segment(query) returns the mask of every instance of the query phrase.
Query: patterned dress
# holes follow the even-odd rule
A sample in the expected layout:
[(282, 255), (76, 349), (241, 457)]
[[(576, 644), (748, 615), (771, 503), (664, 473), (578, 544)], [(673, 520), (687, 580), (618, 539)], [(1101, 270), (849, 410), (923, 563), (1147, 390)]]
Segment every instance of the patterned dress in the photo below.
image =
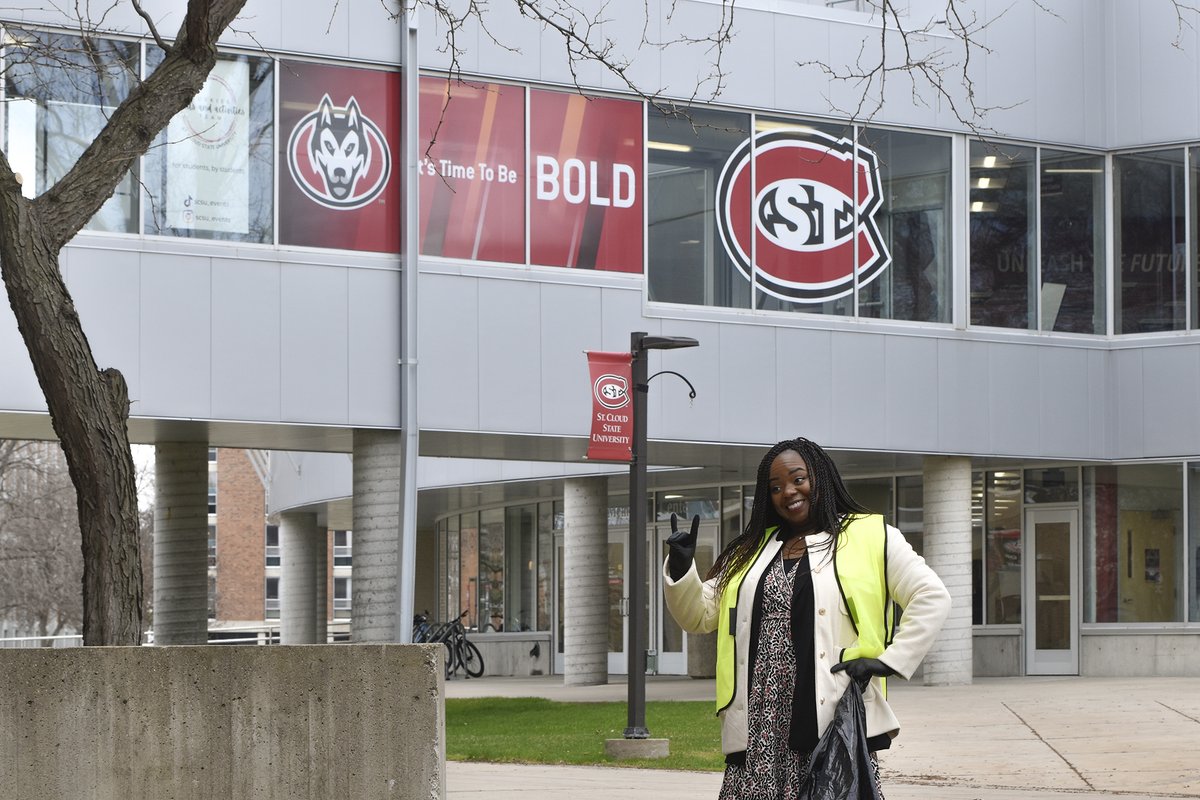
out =
[[(797, 665), (790, 629), (792, 587), (797, 569), (808, 570), (808, 558), (800, 559), (785, 570), (783, 558), (777, 558), (763, 577), (760, 628), (750, 683), (747, 712), (748, 724), (748, 746), (743, 763), (727, 763), (719, 800), (796, 800), (806, 772), (810, 753), (796, 753), (787, 746)], [(872, 754), (876, 786), (879, 786), (878, 764)]]

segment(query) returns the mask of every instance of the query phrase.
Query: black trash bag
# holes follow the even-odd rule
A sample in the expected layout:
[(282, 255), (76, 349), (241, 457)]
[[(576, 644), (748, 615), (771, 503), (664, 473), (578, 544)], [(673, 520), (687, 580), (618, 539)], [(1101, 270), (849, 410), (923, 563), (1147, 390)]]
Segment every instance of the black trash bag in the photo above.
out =
[(808, 771), (801, 785), (798, 800), (881, 800), (876, 785), (867, 744), (864, 703), (862, 688), (852, 679), (838, 704), (832, 721), (812, 751)]

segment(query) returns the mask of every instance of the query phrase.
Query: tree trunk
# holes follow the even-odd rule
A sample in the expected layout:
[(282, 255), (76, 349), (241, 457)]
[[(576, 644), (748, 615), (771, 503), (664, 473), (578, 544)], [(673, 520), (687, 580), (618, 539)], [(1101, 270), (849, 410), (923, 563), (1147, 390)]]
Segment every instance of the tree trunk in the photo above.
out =
[(104, 127), (62, 178), (33, 201), (25, 199), (6, 156), (0, 152), (0, 272), (64, 453), (76, 492), (83, 556), (83, 624), (85, 645), (135, 645), (141, 642), (143, 588), (134, 464), (128, 438), (128, 387), (117, 369), (98, 369), (75, 307), (58, 269), (59, 252), (91, 218), (159, 132), (199, 92), (216, 59), (216, 42), (245, 4), (246, 0), (188, 0), (185, 18), (172, 46), (151, 32), (166, 54), (161, 64), (112, 111)]
[(16, 319), (47, 402), (55, 432), (60, 439), (76, 494), (83, 555), (84, 645), (135, 645), (141, 642), (142, 572), (138, 549), (138, 522), (134, 464), (127, 434), (128, 400), (126, 383), (118, 370), (98, 370), (74, 305), (58, 269), (58, 251), (50, 247), (28, 200), (0, 185), (4, 200), (0, 204), (0, 267)]

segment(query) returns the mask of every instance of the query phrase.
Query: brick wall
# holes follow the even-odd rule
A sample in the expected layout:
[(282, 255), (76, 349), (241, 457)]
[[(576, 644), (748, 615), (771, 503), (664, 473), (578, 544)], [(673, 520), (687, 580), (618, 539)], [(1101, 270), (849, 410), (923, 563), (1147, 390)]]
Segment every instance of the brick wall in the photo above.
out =
[(222, 449), (217, 450), (217, 542), (216, 619), (220, 621), (256, 621), (264, 618), (265, 502), (263, 486), (243, 449)]

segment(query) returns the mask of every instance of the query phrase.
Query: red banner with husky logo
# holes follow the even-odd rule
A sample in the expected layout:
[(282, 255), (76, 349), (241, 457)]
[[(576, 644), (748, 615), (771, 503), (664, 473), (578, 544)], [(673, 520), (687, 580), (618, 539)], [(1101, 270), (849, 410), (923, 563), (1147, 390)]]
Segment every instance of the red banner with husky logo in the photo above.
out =
[(531, 89), (529, 173), (530, 197), (530, 256), (531, 264), (641, 273), (643, 262), (643, 141), (644, 111), (640, 102)]
[(631, 355), (626, 353), (587, 351), (593, 400), (592, 419), (590, 439), (586, 457), (591, 460), (628, 462), (632, 460), (633, 422)]
[(468, 83), (428, 77), (420, 80), (420, 153), (419, 172), (421, 251), (423, 255), (523, 264), (525, 260), (525, 186), (524, 87), (495, 84)]
[(399, 73), (287, 61), (280, 65), (279, 144), (279, 240), (280, 244), (398, 253), (400, 248), (400, 193), (401, 81)]

